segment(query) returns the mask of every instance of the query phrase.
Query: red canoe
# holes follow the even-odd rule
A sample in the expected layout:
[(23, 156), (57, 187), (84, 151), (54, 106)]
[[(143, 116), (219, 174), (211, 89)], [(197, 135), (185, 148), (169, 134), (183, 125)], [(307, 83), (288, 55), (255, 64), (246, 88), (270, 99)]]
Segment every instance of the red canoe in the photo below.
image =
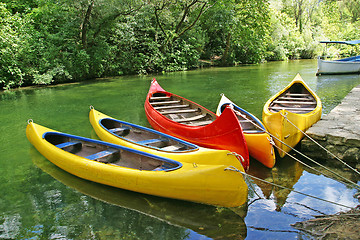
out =
[(185, 140), (203, 147), (218, 149), (226, 149), (241, 155), (239, 159), (244, 167), (244, 169), (248, 169), (249, 163), (249, 155), (247, 146), (241, 126), (233, 110), (228, 106), (219, 117), (214, 113), (199, 105), (191, 101), (177, 95), (165, 91), (158, 83), (155, 78), (153, 79), (144, 105), (147, 118), (149, 122), (154, 129)]

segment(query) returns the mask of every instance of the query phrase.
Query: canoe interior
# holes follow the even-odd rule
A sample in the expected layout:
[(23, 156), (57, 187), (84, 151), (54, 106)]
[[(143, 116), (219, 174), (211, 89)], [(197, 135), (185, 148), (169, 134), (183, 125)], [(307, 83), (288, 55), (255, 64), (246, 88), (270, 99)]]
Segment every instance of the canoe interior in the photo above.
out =
[(126, 124), (121, 122), (114, 119), (105, 118), (100, 120), (100, 124), (106, 129), (113, 134), (127, 140), (149, 147), (153, 148), (157, 148), (166, 151), (185, 151), (194, 150), (198, 148), (197, 146), (191, 144), (187, 144), (183, 142), (177, 141), (175, 139), (167, 137), (164, 135), (144, 129), (136, 127), (133, 125)]
[(157, 158), (154, 156), (149, 156), (130, 151), (120, 148), (116, 148), (116, 145), (112, 146), (98, 143), (97, 141), (86, 141), (85, 139), (81, 138), (72, 137), (66, 134), (52, 133), (45, 133), (45, 140), (63, 150), (87, 159), (90, 161), (94, 161), (129, 168), (140, 170), (159, 171), (167, 171), (176, 169), (181, 166), (176, 162), (165, 161), (165, 159)]
[(295, 83), (288, 89), (272, 101), (269, 107), (270, 112), (278, 112), (283, 109), (287, 110), (287, 111), (300, 114), (304, 114), (312, 111), (317, 107), (317, 102), (314, 96), (300, 83)]
[(210, 124), (216, 119), (216, 115), (206, 110), (191, 102), (177, 96), (157, 92), (152, 95), (149, 100), (150, 104), (161, 114), (171, 120), (179, 123), (191, 126), (202, 126)]
[[(247, 133), (255, 133), (264, 132), (262, 124), (257, 121), (247, 112), (242, 110), (241, 108), (234, 106), (234, 111), (244, 132)], [(230, 106), (230, 103), (226, 103), (221, 106), (220, 110), (221, 114), (229, 104)]]

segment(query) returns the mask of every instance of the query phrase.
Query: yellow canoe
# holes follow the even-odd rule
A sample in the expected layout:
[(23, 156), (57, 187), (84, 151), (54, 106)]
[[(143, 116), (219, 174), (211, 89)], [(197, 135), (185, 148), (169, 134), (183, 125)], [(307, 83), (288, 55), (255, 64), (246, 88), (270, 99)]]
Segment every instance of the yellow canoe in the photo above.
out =
[(257, 117), (236, 105), (223, 94), (219, 102), (216, 113), (219, 117), (227, 105), (232, 105), (235, 113), (237, 117), (242, 128), (243, 132), (248, 148), (249, 154), (255, 159), (260, 162), (267, 167), (270, 168), (274, 167), (275, 163), (275, 154), (274, 149), (272, 143), (272, 139), (266, 131), (264, 126), (261, 122)]
[(265, 104), (263, 110), (263, 122), (268, 132), (272, 135), (279, 152), (280, 157), (284, 157), (291, 149), (297, 145), (304, 135), (302, 131), (304, 132), (321, 118), (322, 110), (322, 106), (320, 98), (309, 87), (303, 80), (299, 74), (297, 74), (293, 81), (281, 91), (269, 99)]
[[(135, 149), (159, 156), (166, 157), (181, 162), (185, 162), (194, 164), (221, 165), (233, 166), (242, 171), (244, 171), (240, 161), (241, 155), (233, 154), (227, 150), (223, 150), (204, 148), (152, 129), (115, 119), (98, 111), (91, 107), (90, 109), (89, 116), (90, 122), (97, 135), (101, 140)], [(114, 131), (113, 129), (123, 129), (124, 127), (128, 130), (125, 132)], [(162, 139), (162, 141), (151, 141), (155, 139)]]
[(214, 205), (229, 207), (243, 205), (247, 199), (247, 186), (241, 174), (235, 171), (225, 170), (230, 166), (182, 163), (166, 158), (157, 156), (122, 146), (63, 133), (55, 131), (29, 121), (26, 130), (27, 138), (36, 149), (46, 158), (60, 168), (78, 177), (99, 183), (119, 188), (147, 194)]

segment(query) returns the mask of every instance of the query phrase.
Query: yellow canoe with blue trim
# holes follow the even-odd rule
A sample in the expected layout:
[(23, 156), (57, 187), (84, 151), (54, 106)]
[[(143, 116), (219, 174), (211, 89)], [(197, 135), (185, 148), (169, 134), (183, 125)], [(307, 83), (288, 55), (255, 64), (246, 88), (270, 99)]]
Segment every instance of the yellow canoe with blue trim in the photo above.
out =
[(227, 170), (229, 166), (182, 163), (177, 161), (118, 145), (58, 132), (29, 121), (26, 130), (27, 138), (36, 149), (46, 158), (60, 168), (78, 177), (102, 184), (137, 192), (170, 198), (228, 207), (243, 205), (247, 199), (247, 186), (241, 174), (235, 171)]
[(89, 119), (91, 124), (97, 135), (101, 140), (135, 149), (156, 155), (166, 157), (181, 162), (185, 162), (195, 164), (218, 165), (231, 165), (244, 172), (241, 162), (241, 156), (226, 150), (204, 148), (180, 139), (158, 131), (134, 124), (126, 122), (113, 118), (98, 111), (91, 107), (89, 114)]
[(322, 110), (322, 106), (320, 98), (316, 94), (304, 81), (298, 73), (293, 81), (281, 91), (269, 99), (265, 104), (263, 110), (263, 122), (268, 132), (272, 135), (278, 150), (280, 157), (284, 157), (293, 147), (295, 147), (304, 136), (303, 133), (321, 118)]

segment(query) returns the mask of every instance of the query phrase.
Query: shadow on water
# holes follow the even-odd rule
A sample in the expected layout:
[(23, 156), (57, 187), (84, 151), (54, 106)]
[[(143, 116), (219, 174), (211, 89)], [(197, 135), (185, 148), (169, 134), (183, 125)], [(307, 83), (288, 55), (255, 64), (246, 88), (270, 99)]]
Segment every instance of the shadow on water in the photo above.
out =
[[(66, 172), (60, 169), (48, 161), (33, 148), (31, 148), (30, 153), (33, 162), (37, 167), (65, 185), (85, 195), (97, 200), (142, 214), (170, 224), (179, 226), (190, 229), (199, 234), (215, 239), (246, 239), (246, 226), (244, 220), (247, 211), (246, 206), (241, 206), (233, 209), (212, 206), (177, 200), (163, 198), (119, 189), (81, 179)], [(107, 227), (107, 234), (114, 235), (118, 230), (116, 225)], [(134, 224), (131, 219), (127, 219), (129, 225)], [(153, 238), (158, 233), (154, 233)], [(46, 238), (49, 236), (41, 236)]]

